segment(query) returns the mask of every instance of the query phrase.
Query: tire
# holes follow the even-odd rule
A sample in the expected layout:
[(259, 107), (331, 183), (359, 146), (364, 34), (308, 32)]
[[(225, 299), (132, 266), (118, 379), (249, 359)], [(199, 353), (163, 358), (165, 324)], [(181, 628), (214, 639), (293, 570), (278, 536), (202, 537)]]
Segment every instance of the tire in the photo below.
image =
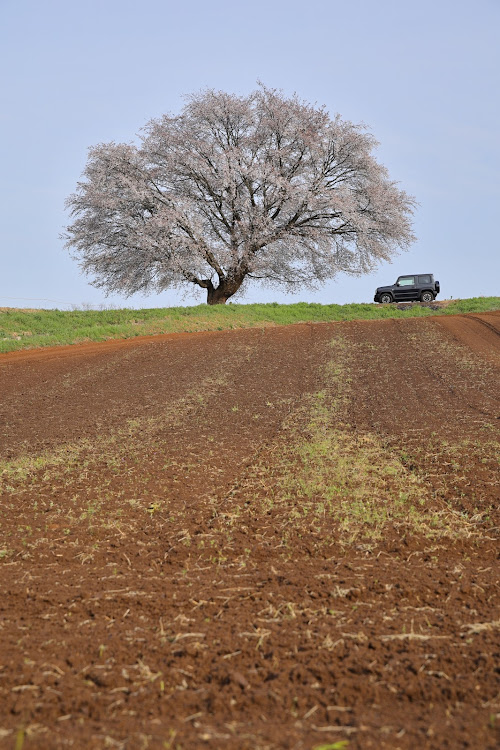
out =
[(433, 301), (434, 299), (434, 294), (430, 291), (423, 291), (420, 297), (421, 302), (423, 302), (428, 303)]
[(384, 293), (380, 295), (380, 303), (384, 304), (388, 304), (393, 302), (393, 299), (391, 294), (387, 293)]

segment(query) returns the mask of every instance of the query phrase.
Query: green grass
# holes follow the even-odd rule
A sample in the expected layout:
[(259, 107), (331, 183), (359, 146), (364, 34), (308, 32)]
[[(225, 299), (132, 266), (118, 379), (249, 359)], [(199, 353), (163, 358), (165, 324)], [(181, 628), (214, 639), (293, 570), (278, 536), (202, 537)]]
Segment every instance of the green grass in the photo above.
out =
[(300, 303), (285, 305), (276, 303), (264, 304), (232, 304), (211, 307), (204, 305), (181, 307), (143, 309), (83, 310), (64, 311), (56, 310), (25, 310), (11, 309), (0, 311), (0, 352), (7, 352), (21, 349), (129, 338), (141, 335), (154, 335), (164, 333), (221, 330), (271, 325), (283, 325), (302, 322), (339, 321), (413, 317), (487, 311), (500, 309), (500, 297), (480, 297), (464, 300), (456, 300), (439, 309), (414, 304), (403, 309), (393, 305), (360, 304), (354, 303), (345, 305), (309, 303)]
[(234, 502), (229, 492), (226, 508), (222, 513), (229, 527), (245, 525), (242, 508), (247, 508), (251, 514), (271, 515), (273, 532), (281, 536), (285, 555), (294, 542), (289, 542), (293, 535), (315, 534), (316, 543), (349, 545), (360, 542), (371, 545), (383, 539), (388, 527), (403, 529), (410, 534), (423, 535), (430, 539), (470, 537), (474, 525), (447, 504), (435, 504), (425, 477), (408, 465), (407, 456), (388, 446), (379, 434), (352, 428), (346, 420), (350, 404), (357, 399), (351, 389), (351, 347), (338, 330), (331, 344), (333, 357), (322, 369), (323, 388), (313, 393), (305, 394), (283, 423), (281, 431), (273, 442), (266, 443), (265, 452), (248, 468), (245, 477), (239, 478)]

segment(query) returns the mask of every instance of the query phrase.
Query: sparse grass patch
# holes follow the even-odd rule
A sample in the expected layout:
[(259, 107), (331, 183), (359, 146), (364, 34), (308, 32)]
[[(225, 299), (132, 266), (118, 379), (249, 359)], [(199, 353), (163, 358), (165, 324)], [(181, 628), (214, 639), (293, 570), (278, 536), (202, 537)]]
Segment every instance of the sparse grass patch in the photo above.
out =
[[(411, 533), (423, 534), (430, 538), (451, 537), (471, 534), (471, 525), (465, 516), (446, 503), (437, 504), (423, 475), (414, 470), (409, 453), (388, 446), (376, 433), (355, 431), (346, 421), (347, 407), (350, 399), (349, 346), (339, 334), (331, 342), (332, 359), (323, 367), (323, 388), (306, 396), (283, 424), (282, 433), (272, 446), (266, 447), (266, 456), (258, 459), (237, 495), (237, 503), (246, 498), (253, 512), (259, 507), (262, 514), (272, 514), (275, 524), (283, 526), (283, 546), (287, 547), (292, 530), (300, 535), (305, 528), (324, 536), (325, 530), (330, 541), (335, 537), (348, 544), (360, 539), (374, 541), (382, 539), (388, 525), (403, 527)], [(235, 505), (227, 515), (229, 523), (239, 523), (242, 506)]]
[(374, 541), (381, 538), (388, 524), (403, 525), (415, 533), (423, 533), (431, 537), (453, 534), (456, 524), (450, 513), (443, 513), (431, 508), (432, 501), (422, 477), (407, 469), (397, 455), (386, 448), (374, 434), (356, 434), (347, 427), (340, 429), (333, 427), (328, 407), (318, 408), (312, 397), (312, 418), (299, 436), (273, 453), (269, 475), (258, 474), (258, 483), (263, 490), (259, 495), (263, 510), (273, 509), (278, 516), (286, 515), (288, 528), (293, 527), (299, 530), (303, 526), (311, 526), (319, 531), (333, 524), (342, 541), (352, 542), (360, 537)]
[[(158, 416), (131, 419), (113, 432), (61, 445), (36, 455), (27, 452), (14, 459), (0, 461), (0, 493), (4, 498), (4, 508), (16, 512), (15, 508), (22, 507), (22, 517), (27, 513), (35, 529), (60, 528), (64, 521), (66, 535), (83, 523), (90, 529), (97, 526), (117, 529), (119, 534), (122, 526), (122, 507), (132, 508), (151, 517), (158, 511), (168, 509), (168, 499), (150, 498), (149, 482), (153, 479), (161, 481), (161, 463), (165, 461), (161, 434), (164, 429), (179, 426), (193, 415), (199, 407), (200, 401), (217, 391), (226, 382), (222, 376), (208, 376), (183, 397), (170, 403)], [(26, 526), (18, 529), (18, 540), (27, 539), (34, 531)], [(195, 464), (184, 463), (177, 468), (185, 475)], [(0, 560), (2, 547), (10, 543), (0, 537)], [(4, 531), (0, 516), (0, 532)], [(169, 469), (176, 463), (170, 460)], [(51, 519), (47, 525), (48, 511)]]
[(20, 485), (29, 484), (33, 479), (53, 480), (62, 478), (78, 469), (81, 474), (86, 474), (91, 466), (95, 469), (98, 463), (118, 473), (122, 471), (123, 460), (130, 460), (137, 452), (137, 439), (140, 432), (140, 450), (153, 445), (157, 434), (166, 424), (173, 425), (182, 423), (207, 395), (224, 385), (224, 378), (208, 376), (201, 381), (198, 388), (188, 391), (186, 396), (172, 403), (158, 416), (129, 419), (122, 428), (110, 434), (94, 436), (91, 440), (84, 438), (72, 443), (67, 443), (53, 449), (37, 454), (24, 453), (14, 459), (0, 461), (0, 489), (7, 489), (10, 482)]
[(500, 444), (495, 438), (478, 440), (464, 439), (452, 442), (434, 437), (428, 441), (427, 445), (412, 445), (412, 454), (404, 453), (402, 460), (409, 465), (417, 467), (420, 472), (425, 475), (428, 489), (434, 497), (451, 509), (466, 522), (487, 533), (488, 527), (493, 527), (493, 533), (498, 532), (498, 475), (500, 467)]

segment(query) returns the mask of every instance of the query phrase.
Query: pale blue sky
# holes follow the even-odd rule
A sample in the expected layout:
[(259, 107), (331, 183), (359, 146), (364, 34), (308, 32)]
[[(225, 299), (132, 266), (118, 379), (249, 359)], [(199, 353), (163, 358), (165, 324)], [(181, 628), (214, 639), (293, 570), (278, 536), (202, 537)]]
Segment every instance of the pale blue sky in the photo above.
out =
[(349, 2), (334, 0), (255, 0), (243, 3), (236, 0), (149, 0), (144, 4), (125, 0), (0, 0), (0, 69), (2, 100), (0, 119), (1, 206), (0, 241), (0, 306), (66, 307), (81, 304), (145, 307), (202, 302), (205, 297), (166, 292), (160, 295), (106, 298), (101, 290), (94, 289), (62, 246), (59, 235), (67, 221), (63, 201), (74, 189), (84, 167), (88, 147), (101, 141), (132, 141), (146, 121), (165, 112), (177, 113), (182, 106), (182, 95), (207, 87), (243, 94), (255, 89), (257, 80), (320, 105), (350, 121), (366, 123), (381, 145), (377, 154), (395, 180), (420, 202), (414, 224), (418, 239), (411, 249), (368, 277), (340, 276), (317, 291), (292, 295), (250, 286), (243, 301), (370, 302), (376, 285), (393, 282), (400, 273), (433, 272), (441, 280), (442, 298), (500, 294), (500, 251), (497, 228), (500, 215), (500, 0), (411, 0), (354, 0)]

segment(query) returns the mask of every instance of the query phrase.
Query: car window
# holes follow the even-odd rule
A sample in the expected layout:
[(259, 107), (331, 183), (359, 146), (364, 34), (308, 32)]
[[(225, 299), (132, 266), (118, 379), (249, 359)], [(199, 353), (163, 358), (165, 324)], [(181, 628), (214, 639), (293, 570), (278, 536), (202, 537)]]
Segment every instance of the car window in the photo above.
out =
[(397, 282), (399, 286), (405, 286), (414, 285), (415, 281), (414, 277), (400, 277)]
[(431, 282), (431, 276), (429, 275), (422, 275), (418, 277), (420, 285), (421, 284), (430, 284)]

